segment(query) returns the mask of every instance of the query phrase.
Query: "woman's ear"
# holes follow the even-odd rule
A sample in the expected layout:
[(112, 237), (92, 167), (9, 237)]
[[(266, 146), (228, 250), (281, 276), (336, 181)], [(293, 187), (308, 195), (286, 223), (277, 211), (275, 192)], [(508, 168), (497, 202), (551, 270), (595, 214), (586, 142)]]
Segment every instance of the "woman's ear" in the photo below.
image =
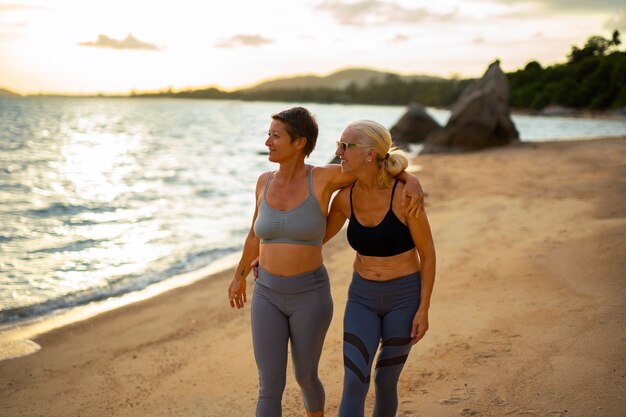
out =
[(300, 137), (295, 140), (297, 149), (301, 150), (304, 149), (305, 145), (306, 145), (307, 141), (306, 137)]

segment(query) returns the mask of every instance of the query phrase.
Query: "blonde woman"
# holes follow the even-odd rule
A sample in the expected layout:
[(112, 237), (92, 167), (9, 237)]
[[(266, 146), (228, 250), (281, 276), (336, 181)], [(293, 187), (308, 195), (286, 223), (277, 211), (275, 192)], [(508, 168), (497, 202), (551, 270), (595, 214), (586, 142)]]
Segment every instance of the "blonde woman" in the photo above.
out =
[(401, 193), (405, 185), (393, 178), (408, 166), (407, 158), (392, 147), (391, 137), (387, 129), (374, 121), (362, 120), (349, 124), (337, 145), (336, 155), (340, 158), (343, 173), (357, 177), (352, 186), (342, 189), (333, 200), (328, 218), (324, 243), (332, 238), (349, 218), (347, 237), (350, 245), (356, 250), (354, 269), (344, 316), (344, 384), (339, 417), (358, 417), (364, 415), (364, 402), (369, 388), (371, 367), (378, 350), (375, 375), (375, 417), (391, 417), (396, 415), (398, 400), (397, 385), (400, 374), (412, 346), (422, 338), (428, 328), (428, 313), (435, 276), (435, 249), (426, 213), (421, 209), (417, 217), (405, 215), (401, 207)]

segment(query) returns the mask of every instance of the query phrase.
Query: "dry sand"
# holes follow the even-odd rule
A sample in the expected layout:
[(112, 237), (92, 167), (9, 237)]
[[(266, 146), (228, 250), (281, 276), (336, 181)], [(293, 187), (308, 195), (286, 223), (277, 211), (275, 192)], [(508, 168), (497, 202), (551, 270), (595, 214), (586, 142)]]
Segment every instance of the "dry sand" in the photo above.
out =
[[(422, 167), (420, 174), (438, 255), (438, 270), (430, 315), (431, 327), (425, 338), (413, 349), (401, 378), (399, 416), (626, 416), (626, 138), (523, 144), (464, 155), (418, 156), (414, 162)], [(39, 336), (33, 340), (43, 348), (35, 354), (0, 362), (0, 416), (211, 416), (254, 416), (258, 377), (251, 348), (249, 307), (242, 311), (231, 310), (226, 299), (232, 269), (195, 283)], [(319, 369), (327, 391), (327, 416), (337, 415), (342, 380), (341, 323), (353, 255), (342, 233), (324, 248), (336, 310)], [(306, 415), (290, 369), (283, 403), (285, 417)], [(371, 411), (371, 393), (366, 406)]]

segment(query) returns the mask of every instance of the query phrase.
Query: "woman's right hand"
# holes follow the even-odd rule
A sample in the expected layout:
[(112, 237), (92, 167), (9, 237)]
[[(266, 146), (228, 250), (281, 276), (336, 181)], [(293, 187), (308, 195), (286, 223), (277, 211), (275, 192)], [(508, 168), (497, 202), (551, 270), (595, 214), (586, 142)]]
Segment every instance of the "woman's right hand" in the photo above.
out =
[(245, 278), (235, 277), (232, 281), (229, 287), (229, 300), (231, 307), (235, 308), (240, 309), (244, 307), (247, 301), (246, 290), (246, 282)]

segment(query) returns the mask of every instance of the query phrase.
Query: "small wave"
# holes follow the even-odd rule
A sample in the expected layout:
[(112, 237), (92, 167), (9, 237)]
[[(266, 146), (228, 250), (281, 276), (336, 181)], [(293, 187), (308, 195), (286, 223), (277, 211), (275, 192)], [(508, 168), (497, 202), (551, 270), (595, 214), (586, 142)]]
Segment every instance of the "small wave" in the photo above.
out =
[(203, 267), (225, 255), (241, 249), (237, 247), (224, 247), (222, 248), (217, 248), (205, 250), (202, 250), (188, 254), (185, 258), (176, 262), (166, 269), (162, 274), (169, 277), (198, 269)]
[(88, 239), (69, 243), (63, 246), (58, 247), (46, 248), (29, 252), (31, 253), (52, 253), (73, 252), (77, 252), (96, 246), (104, 241), (102, 240)]
[(63, 224), (69, 226), (88, 226), (97, 225), (105, 222), (99, 221), (98, 221), (86, 219), (74, 219), (70, 218), (63, 221)]
[(13, 241), (18, 240), (22, 240), (26, 238), (23, 236), (8, 236), (0, 235), (0, 243), (4, 243)]
[(47, 300), (43, 302), (29, 305), (10, 308), (0, 311), (0, 324), (16, 322), (23, 320), (48, 314), (53, 312), (67, 309), (87, 304), (91, 302), (101, 301), (116, 295), (110, 293), (97, 290), (85, 291), (77, 293)]
[(30, 187), (27, 186), (22, 184), (5, 183), (1, 183), (0, 186), (0, 191), (4, 191), (11, 192), (11, 191), (26, 192), (30, 191)]
[(45, 208), (37, 209), (31, 209), (24, 212), (27, 215), (40, 218), (73, 215), (85, 212), (100, 213), (117, 211), (117, 207), (105, 206), (90, 207), (83, 205), (76, 205), (61, 203), (54, 203)]
[(219, 199), (225, 197), (229, 195), (226, 191), (227, 190), (220, 190), (214, 189), (204, 188), (196, 191), (194, 193), (197, 197), (213, 199)]
[(207, 189), (201, 189), (196, 191), (195, 190), (195, 195), (202, 198), (210, 198), (214, 196), (215, 194), (215, 190)]

